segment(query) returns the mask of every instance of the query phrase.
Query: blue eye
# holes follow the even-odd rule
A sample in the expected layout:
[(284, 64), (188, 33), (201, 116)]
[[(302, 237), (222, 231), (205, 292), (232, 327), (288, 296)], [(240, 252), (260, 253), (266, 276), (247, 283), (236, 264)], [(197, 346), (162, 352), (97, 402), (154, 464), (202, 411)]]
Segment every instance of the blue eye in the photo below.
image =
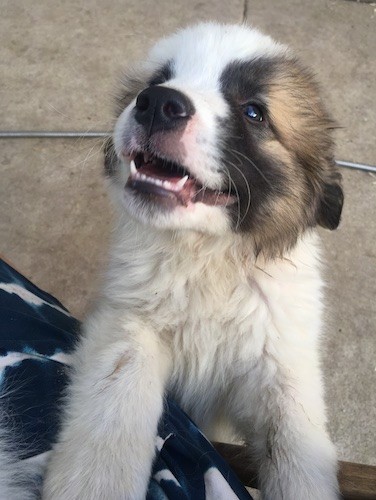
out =
[(251, 121), (258, 122), (262, 122), (264, 118), (261, 110), (260, 107), (254, 104), (248, 104), (245, 108), (245, 114)]

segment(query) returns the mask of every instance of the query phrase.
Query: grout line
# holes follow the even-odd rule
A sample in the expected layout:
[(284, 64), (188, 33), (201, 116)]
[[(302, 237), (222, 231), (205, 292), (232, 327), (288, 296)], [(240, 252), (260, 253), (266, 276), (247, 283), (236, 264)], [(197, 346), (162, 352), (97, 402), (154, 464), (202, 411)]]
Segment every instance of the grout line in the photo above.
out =
[(376, 166), (369, 165), (360, 163), (345, 161), (340, 160), (336, 160), (336, 164), (342, 167), (360, 170), (376, 173)]
[(70, 137), (86, 138), (107, 137), (111, 135), (111, 132), (91, 131), (87, 132), (71, 131), (0, 131), (0, 139), (3, 138), (72, 138)]
[[(110, 132), (96, 131), (83, 132), (77, 131), (0, 131), (0, 139), (5, 138), (89, 138), (110, 137), (111, 133)], [(376, 166), (355, 162), (337, 160), (336, 164), (342, 167), (376, 173)], [(247, 4), (247, 0), (245, 0), (245, 7)]]
[(244, 0), (243, 9), (242, 21), (244, 24), (247, 20), (248, 14), (248, 0)]

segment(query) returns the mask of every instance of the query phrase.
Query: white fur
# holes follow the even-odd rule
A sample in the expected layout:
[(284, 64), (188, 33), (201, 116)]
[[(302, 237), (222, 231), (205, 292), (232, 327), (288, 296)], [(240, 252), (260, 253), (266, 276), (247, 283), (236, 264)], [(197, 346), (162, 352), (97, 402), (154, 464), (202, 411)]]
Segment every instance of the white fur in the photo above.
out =
[[(150, 52), (143, 66), (150, 74), (162, 66), (168, 61), (173, 60), (175, 76), (162, 86), (171, 87), (183, 93), (194, 103), (196, 112), (177, 143), (184, 153), (177, 153), (177, 144), (173, 141), (164, 141), (158, 133), (156, 147), (159, 155), (183, 163), (201, 184), (212, 189), (219, 189), (223, 182), (224, 173), (219, 166), (220, 147), (218, 120), (228, 117), (228, 105), (219, 89), (221, 72), (230, 62), (248, 60), (262, 56), (275, 57), (284, 55), (288, 52), (287, 48), (275, 42), (269, 37), (256, 30), (237, 25), (221, 25), (213, 23), (203, 23), (186, 29), (158, 42)], [(117, 198), (126, 209), (144, 222), (151, 222), (159, 228), (191, 229), (217, 234), (228, 231), (230, 227), (228, 218), (223, 207), (208, 206), (201, 203), (189, 204), (188, 208), (180, 207), (168, 213), (150, 213), (139, 200), (135, 199), (130, 193), (124, 194), (124, 183), (130, 171), (126, 161), (125, 166), (118, 174), (120, 178), (113, 187)], [(140, 149), (140, 127), (134, 118), (134, 107), (136, 100), (133, 100), (120, 115), (114, 131), (114, 143), (118, 158)]]
[[(44, 500), (142, 500), (145, 496), (156, 446), (157, 425), (162, 411), (164, 394), (168, 391), (210, 437), (220, 438), (221, 429), (230, 427), (247, 445), (259, 466), (259, 477), (263, 498), (269, 500), (331, 500), (337, 498), (336, 461), (335, 452), (325, 429), (325, 410), (318, 352), (322, 320), (322, 289), (317, 238), (313, 231), (305, 233), (290, 253), (276, 260), (255, 259), (251, 236), (232, 232), (226, 208), (197, 203), (187, 207), (178, 207), (167, 214), (151, 214), (131, 197), (124, 197), (124, 182), (129, 172), (126, 160), (112, 186), (119, 212), (106, 279), (97, 308), (85, 323), (83, 339), (76, 353), (75, 368), (62, 431), (49, 463), (43, 496)], [(228, 62), (258, 56), (283, 54), (285, 49), (260, 33), (243, 27), (210, 24), (188, 29), (158, 43), (144, 66), (151, 71), (173, 57), (177, 76), (167, 84), (189, 95), (198, 111), (193, 140), (186, 136), (182, 140), (189, 144), (184, 164), (203, 182), (213, 189), (222, 178), (215, 161), (218, 150), (216, 135), (216, 118), (226, 116), (226, 105), (218, 90), (218, 77)], [(137, 126), (132, 117), (133, 101), (120, 117), (114, 135), (116, 150), (120, 159), (124, 157), (124, 137), (129, 149), (137, 149)], [(124, 203), (132, 218), (122, 212)]]
[[(248, 242), (241, 238), (208, 237), (194, 233), (174, 234), (140, 229), (136, 222), (118, 226), (102, 304), (86, 324), (86, 335), (78, 353), (77, 372), (73, 385), (68, 420), (51, 462), (44, 499), (144, 498), (154, 451), (154, 438), (166, 387), (203, 430), (210, 433), (212, 424), (219, 416), (231, 420), (238, 434), (246, 440), (260, 463), (260, 475), (264, 498), (273, 499), (330, 499), (336, 497), (336, 463), (334, 450), (325, 431), (325, 414), (318, 358), (318, 344), (321, 325), (321, 281), (318, 271), (318, 251), (315, 235), (307, 235), (286, 260), (256, 265), (249, 256)], [(273, 448), (271, 458), (267, 449), (269, 439)]]
[[(174, 59), (178, 75), (189, 70), (188, 78), (195, 81), (198, 88), (203, 89), (218, 87), (218, 79), (224, 66), (235, 60), (243, 61), (262, 56), (278, 56), (286, 52), (287, 48), (256, 29), (251, 29), (244, 25), (223, 25), (215, 23), (202, 23), (179, 31), (175, 34), (159, 41), (150, 52), (149, 57), (145, 64), (150, 70), (167, 60)], [(211, 56), (208, 64), (208, 52)]]
[(40, 485), (40, 480), (44, 473), (46, 462), (47, 454), (43, 455), (42, 460), (30, 458), (29, 459), (19, 460), (11, 435), (6, 433), (6, 421), (3, 414), (1, 415), (0, 430), (0, 500), (34, 500), (39, 497)]

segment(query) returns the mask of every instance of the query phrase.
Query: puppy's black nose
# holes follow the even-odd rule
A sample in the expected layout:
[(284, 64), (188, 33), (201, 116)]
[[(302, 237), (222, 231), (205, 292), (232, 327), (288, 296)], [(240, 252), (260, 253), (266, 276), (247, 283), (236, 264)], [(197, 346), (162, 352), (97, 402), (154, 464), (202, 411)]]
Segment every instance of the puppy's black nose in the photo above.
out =
[(156, 132), (164, 130), (178, 129), (184, 127), (191, 116), (195, 113), (195, 109), (190, 99), (181, 92), (171, 88), (160, 86), (151, 86), (142, 91), (137, 97), (135, 118), (137, 122), (144, 126), (149, 136)]

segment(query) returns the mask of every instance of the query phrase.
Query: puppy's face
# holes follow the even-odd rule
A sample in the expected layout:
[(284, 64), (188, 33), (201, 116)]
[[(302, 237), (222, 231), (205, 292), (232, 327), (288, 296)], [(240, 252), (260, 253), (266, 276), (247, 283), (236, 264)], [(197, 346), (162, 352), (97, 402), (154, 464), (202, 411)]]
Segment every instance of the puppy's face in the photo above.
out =
[(333, 230), (339, 223), (343, 197), (334, 161), (330, 133), (332, 125), (310, 74), (284, 48), (258, 32), (241, 26), (222, 26), (214, 24), (202, 24), (187, 29), (159, 42), (151, 51), (147, 60), (134, 75), (125, 81), (125, 87), (119, 100), (120, 110), (113, 141), (106, 149), (106, 169), (118, 197), (130, 214), (144, 223), (167, 229), (189, 229), (205, 233), (220, 234), (230, 231), (249, 234), (253, 240), (255, 251), (271, 256), (281, 254), (296, 243), (298, 237), (308, 228), (319, 224)]

